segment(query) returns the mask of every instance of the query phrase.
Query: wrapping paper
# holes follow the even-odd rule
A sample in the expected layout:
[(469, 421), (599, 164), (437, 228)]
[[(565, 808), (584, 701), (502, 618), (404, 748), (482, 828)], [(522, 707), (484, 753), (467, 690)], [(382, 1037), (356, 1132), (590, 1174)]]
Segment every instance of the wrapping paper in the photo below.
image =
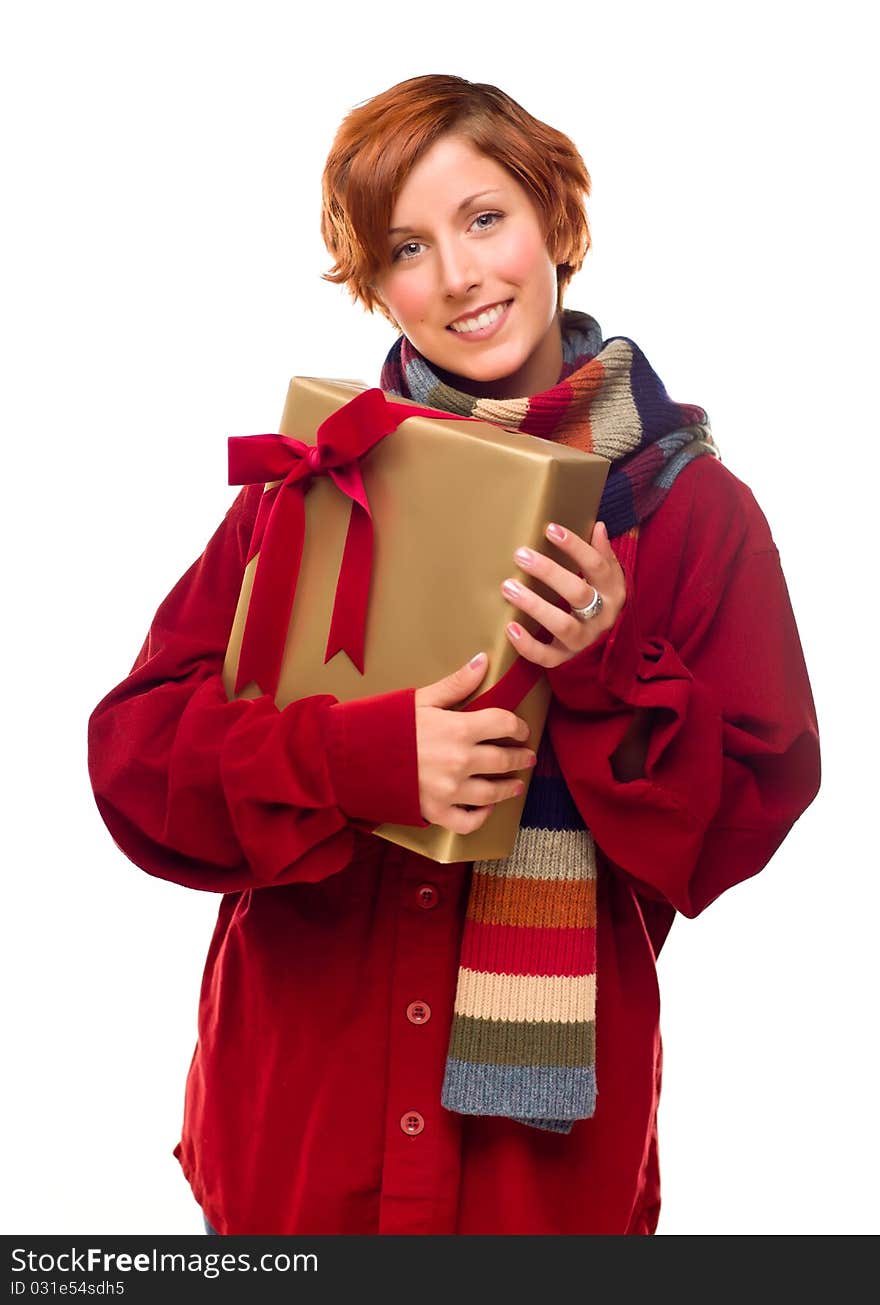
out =
[[(510, 574), (558, 604), (559, 596), (516, 568), (514, 549), (523, 544), (575, 570), (572, 561), (543, 536), (551, 519), (589, 538), (610, 463), (604, 458), (480, 421), (459, 419), (351, 381), (295, 377), (290, 383), (279, 434), (230, 439), (230, 483), (267, 480), (224, 664), (224, 681), (229, 697), (272, 693), (279, 709), (301, 697), (327, 692), (341, 701), (432, 683), (455, 670), (479, 650), (487, 651), (490, 666), (476, 693), (460, 709), (502, 704), (530, 725), (529, 747), (537, 749), (549, 705), (549, 686), (541, 669), (516, 654), (504, 631), (511, 618), (540, 636), (538, 624), (505, 600), (499, 585)], [(480, 830), (461, 836), (439, 827), (377, 825), (373, 833), (440, 862), (502, 858), (512, 850), (532, 770), (517, 772), (527, 787), (521, 796), (501, 802)], [(345, 457), (344, 448), (368, 445), (358, 457)]]

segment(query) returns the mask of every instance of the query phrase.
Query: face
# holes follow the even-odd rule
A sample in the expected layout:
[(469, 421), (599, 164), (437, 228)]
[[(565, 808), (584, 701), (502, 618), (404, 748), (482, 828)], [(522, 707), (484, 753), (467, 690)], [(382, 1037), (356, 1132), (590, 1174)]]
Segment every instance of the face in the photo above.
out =
[(411, 170), (394, 205), (388, 242), (388, 262), (374, 282), (375, 290), (408, 339), (450, 383), (470, 393), (488, 397), (514, 397), (541, 392), (556, 384), (563, 363), (558, 315), (556, 269), (546, 247), (539, 214), (527, 191), (505, 168), (477, 150), (467, 139), (450, 133), (436, 141)]

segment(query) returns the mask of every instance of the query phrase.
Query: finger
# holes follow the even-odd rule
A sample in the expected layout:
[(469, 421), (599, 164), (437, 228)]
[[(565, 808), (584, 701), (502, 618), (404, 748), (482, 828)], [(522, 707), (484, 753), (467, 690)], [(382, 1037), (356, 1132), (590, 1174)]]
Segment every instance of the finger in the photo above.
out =
[(434, 822), (454, 833), (461, 834), (467, 834), (475, 831), (483, 825), (492, 813), (494, 806), (475, 807), (472, 811), (465, 807), (451, 806), (440, 820)]
[(470, 805), (483, 806), (497, 803), (522, 794), (525, 788), (524, 780), (494, 780), (479, 778), (471, 778), (460, 786), (459, 793), (462, 802)]
[(597, 521), (594, 526), (591, 534), (590, 545), (603, 556), (606, 558), (613, 555), (606, 526), (603, 521)]
[(470, 743), (478, 744), (491, 740), (511, 739), (524, 744), (530, 734), (530, 728), (527, 722), (512, 712), (501, 708), (484, 708), (473, 712), (463, 712), (459, 713), (465, 729), (465, 737)]
[[(503, 594), (511, 604), (533, 617), (561, 643), (570, 648), (577, 646), (581, 625), (569, 612), (542, 598), (532, 590), (508, 580), (502, 586)], [(569, 589), (572, 596), (568, 601), (569, 606), (584, 607), (592, 600), (595, 590), (588, 582), (572, 577), (575, 586)], [(582, 597), (585, 589), (590, 597)]]
[(491, 744), (482, 744), (475, 748), (472, 775), (483, 775), (502, 774), (532, 768), (537, 757), (534, 751), (526, 748), (502, 747)]
[[(527, 561), (517, 555), (516, 560), (521, 569), (534, 577), (556, 592), (565, 602), (566, 606), (584, 606), (592, 596), (592, 588), (590, 582), (540, 554), (532, 554), (533, 560)], [(515, 600), (516, 596), (512, 590), (508, 591), (509, 584), (520, 584), (512, 577), (508, 577), (502, 587), (506, 597)], [(590, 587), (589, 597), (584, 598), (585, 587)]]
[(485, 652), (479, 652), (466, 663), (432, 684), (418, 688), (415, 695), (415, 705), (445, 708), (453, 706), (472, 693), (488, 669), (488, 659)]
[(570, 650), (561, 648), (556, 640), (549, 644), (537, 640), (515, 621), (506, 626), (507, 636), (519, 655), (531, 662), (548, 669), (556, 666), (570, 655)]
[[(514, 560), (521, 570), (534, 577), (558, 593), (565, 601), (567, 606), (585, 606), (592, 598), (592, 580), (594, 575), (599, 582), (607, 569), (607, 562), (598, 551), (578, 538), (582, 549), (577, 559), (582, 574), (578, 575), (545, 555), (530, 549), (518, 549), (514, 555)], [(582, 550), (588, 550), (593, 560), (584, 555)], [(589, 585), (589, 593), (585, 587)], [(575, 557), (574, 550), (571, 555)]]
[(549, 522), (545, 530), (545, 535), (555, 546), (568, 555), (572, 557), (582, 571), (586, 571), (602, 562), (604, 555), (592, 542), (588, 542), (575, 532), (553, 522)]

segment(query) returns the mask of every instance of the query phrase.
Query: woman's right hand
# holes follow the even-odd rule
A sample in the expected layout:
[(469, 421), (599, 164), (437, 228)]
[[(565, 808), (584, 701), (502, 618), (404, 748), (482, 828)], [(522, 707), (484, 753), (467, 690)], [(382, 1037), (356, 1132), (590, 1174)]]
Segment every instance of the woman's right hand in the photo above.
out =
[(495, 803), (521, 794), (524, 786), (522, 780), (490, 776), (506, 776), (535, 765), (536, 752), (522, 746), (503, 746), (495, 740), (512, 739), (522, 744), (529, 736), (528, 724), (512, 712), (498, 708), (462, 712), (449, 709), (471, 695), (485, 676), (489, 661), (484, 653), (474, 666), (473, 660), (439, 681), (415, 691), (415, 705), (420, 802), (423, 819), (462, 835), (480, 828), (488, 818)]

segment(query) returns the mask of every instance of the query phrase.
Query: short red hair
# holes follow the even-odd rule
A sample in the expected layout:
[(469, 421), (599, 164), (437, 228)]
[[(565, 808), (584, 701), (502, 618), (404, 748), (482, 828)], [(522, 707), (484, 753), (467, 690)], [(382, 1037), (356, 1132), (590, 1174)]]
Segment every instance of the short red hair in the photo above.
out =
[(505, 93), (494, 86), (445, 75), (424, 75), (404, 81), (353, 108), (340, 124), (322, 175), (321, 233), (335, 266), (322, 279), (347, 286), (354, 301), (361, 302), (370, 313), (377, 309), (396, 326), (371, 286), (375, 276), (389, 263), (388, 230), (395, 200), (416, 160), (441, 136), (453, 132), (468, 139), (478, 150), (506, 168), (529, 193), (542, 219), (548, 251), (557, 266), (557, 307), (561, 309), (563, 289), (582, 264), (591, 242), (584, 202), (591, 189), (590, 177), (579, 153), (569, 138), (531, 115)]

